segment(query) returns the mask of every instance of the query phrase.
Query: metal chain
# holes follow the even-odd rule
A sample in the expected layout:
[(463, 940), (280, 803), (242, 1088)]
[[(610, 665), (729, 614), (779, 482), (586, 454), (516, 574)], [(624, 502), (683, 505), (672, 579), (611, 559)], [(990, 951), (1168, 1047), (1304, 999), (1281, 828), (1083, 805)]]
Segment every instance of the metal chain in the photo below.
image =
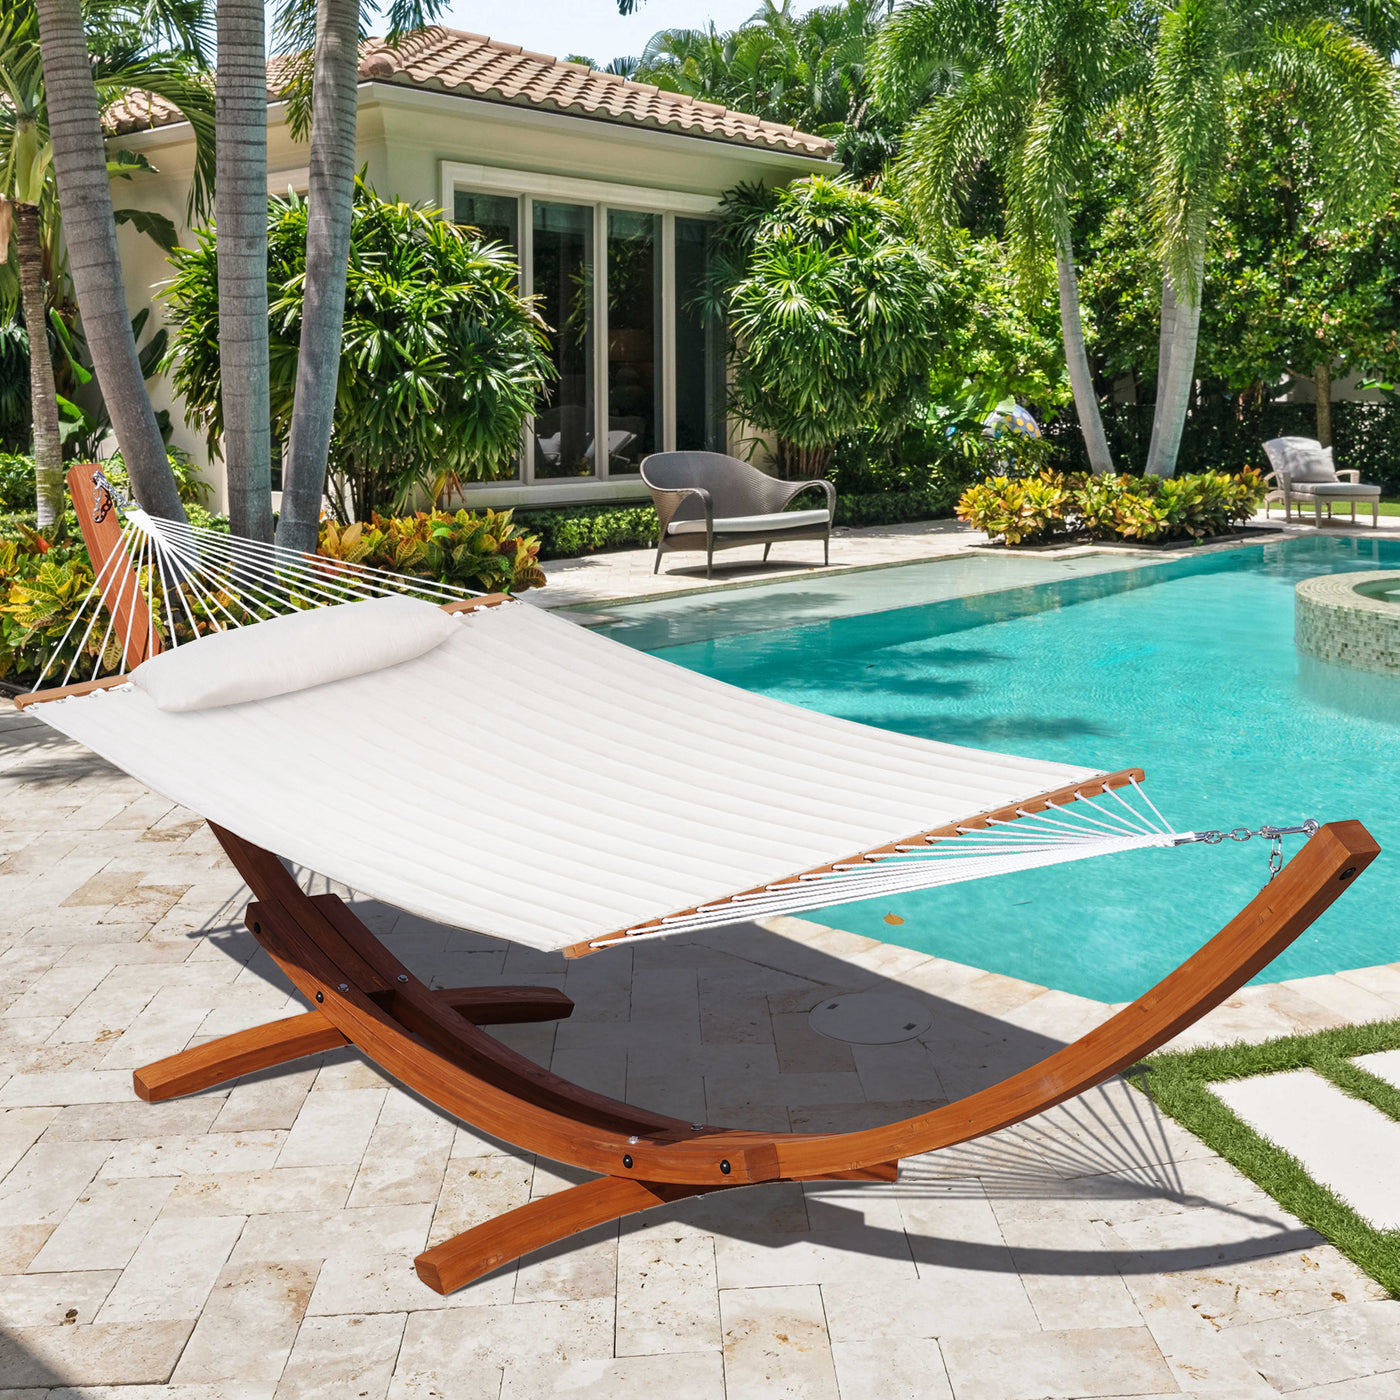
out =
[(1318, 831), (1320, 825), (1315, 819), (1308, 819), (1298, 825), (1285, 827), (1265, 825), (1254, 831), (1241, 826), (1228, 831), (1210, 830), (1193, 833), (1178, 845), (1193, 841), (1209, 844), (1219, 844), (1227, 839), (1243, 843), (1257, 835), (1273, 842), (1268, 864), (1270, 883), (1278, 874), (1283, 866), (1282, 847), (1282, 836), (1300, 834), (1310, 837)]

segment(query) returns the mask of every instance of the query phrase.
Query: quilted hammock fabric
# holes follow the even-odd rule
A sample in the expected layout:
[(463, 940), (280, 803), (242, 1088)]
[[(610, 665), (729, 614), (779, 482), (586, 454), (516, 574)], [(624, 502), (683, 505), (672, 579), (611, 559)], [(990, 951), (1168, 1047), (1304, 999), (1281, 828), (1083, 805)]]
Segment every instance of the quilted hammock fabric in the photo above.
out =
[(214, 709), (164, 713), (133, 685), (35, 705), (32, 713), (168, 798), (267, 850), (410, 913), (548, 951), (795, 874), (934, 827), (1093, 777), (1092, 770), (908, 737), (805, 710), (741, 690), (608, 640), (528, 604), (512, 603), (464, 614), (450, 639), (416, 659), (311, 689)]

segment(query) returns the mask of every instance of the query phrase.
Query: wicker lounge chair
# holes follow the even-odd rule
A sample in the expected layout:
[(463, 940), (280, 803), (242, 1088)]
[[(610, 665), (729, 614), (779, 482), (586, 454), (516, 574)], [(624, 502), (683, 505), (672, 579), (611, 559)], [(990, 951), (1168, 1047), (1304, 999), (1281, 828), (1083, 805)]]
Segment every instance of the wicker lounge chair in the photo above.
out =
[[(822, 539), (824, 546), (824, 564), (829, 563), (829, 541), (835, 506), (835, 488), (829, 480), (783, 481), (769, 476), (741, 460), (718, 453), (689, 451), (653, 454), (642, 461), (641, 474), (652, 495), (660, 523), (654, 572), (658, 571), (663, 554), (673, 551), (705, 551), (707, 577), (711, 577), (715, 550), (763, 543), (765, 561), (773, 542), (795, 539)], [(814, 486), (824, 490), (826, 507), (792, 511), (784, 509), (798, 494)]]
[(1334, 502), (1350, 503), (1352, 523), (1356, 518), (1357, 501), (1371, 504), (1374, 528), (1378, 526), (1379, 486), (1361, 483), (1359, 470), (1351, 469), (1337, 471), (1333, 465), (1332, 448), (1324, 449), (1317, 440), (1286, 435), (1266, 442), (1264, 449), (1274, 470), (1266, 479), (1269, 489), (1265, 499), (1266, 518), (1273, 502), (1284, 504), (1286, 521), (1290, 520), (1292, 507), (1297, 504), (1301, 523), (1303, 503), (1310, 501), (1314, 506), (1315, 524), (1321, 526), (1325, 504), (1329, 520)]

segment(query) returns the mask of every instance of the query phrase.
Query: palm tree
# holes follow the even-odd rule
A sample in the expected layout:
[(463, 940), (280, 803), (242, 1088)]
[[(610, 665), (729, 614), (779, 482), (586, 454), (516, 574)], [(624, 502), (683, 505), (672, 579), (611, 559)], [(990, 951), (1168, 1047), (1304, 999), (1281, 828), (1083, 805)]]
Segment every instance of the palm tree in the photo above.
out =
[(1103, 112), (1143, 78), (1143, 47), (1118, 8), (1097, 0), (914, 0), (895, 12), (878, 39), (871, 65), (875, 101), (895, 116), (919, 108), (907, 130), (895, 172), (917, 218), (936, 236), (954, 225), (959, 215), (959, 190), (979, 163), (991, 164), (1003, 181), (1009, 242), (1027, 291), (1042, 288), (1050, 260), (1055, 266), (1064, 347), (1075, 403), (1092, 471), (1113, 470), (1086, 350), (1071, 232), (1075, 195), (1087, 172), (1091, 138)]
[[(1400, 147), (1400, 107), (1393, 70), (1385, 57), (1400, 41), (1397, 23), (1386, 6), (1352, 9), (1278, 2), (1245, 5), (1226, 0), (1180, 0), (1163, 15), (1150, 84), (1158, 139), (1152, 201), (1164, 271), (1157, 404), (1146, 470), (1150, 474), (1173, 475), (1193, 385), (1207, 237), (1226, 161), (1229, 94), (1241, 80), (1262, 81), (1288, 94), (1330, 170), (1325, 196), (1329, 216), (1364, 217), (1389, 195)], [(1357, 15), (1370, 19), (1374, 46), (1357, 26)], [(1316, 375), (1321, 387), (1330, 381), (1328, 365)]]
[(671, 29), (654, 34), (640, 58), (630, 62), (627, 76), (837, 139), (854, 130), (862, 132), (870, 115), (865, 73), (867, 51), (889, 10), (889, 0), (848, 0), (811, 9), (796, 17), (791, 12), (791, 0), (764, 0), (760, 9), (735, 31), (719, 32), (712, 24), (706, 29)]
[[(287, 0), (278, 20), (284, 40), (299, 48), (303, 60), (294, 63), (293, 133), (306, 122), (305, 55), (310, 53), (309, 160), (305, 306), (283, 493), (276, 535), (279, 546), (311, 553), (316, 549), (337, 390), (354, 190), (359, 45), (362, 13), (360, 0), (313, 0)], [(423, 28), (435, 18), (443, 0), (390, 0), (388, 43), (397, 44), (407, 32)], [(377, 7), (365, 0), (366, 15)], [(314, 45), (308, 30), (314, 23)]]
[(285, 477), (277, 533), (278, 545), (306, 553), (315, 553), (333, 421), (340, 356), (354, 184), (360, 18), (359, 0), (317, 0), (315, 9), (314, 70), (311, 93), (305, 307)]
[(7, 217), (0, 220), (0, 262), (7, 261), (11, 234), (8, 224), (12, 215), (19, 288), (29, 345), (30, 393), (38, 525), (43, 528), (61, 516), (65, 504), (57, 390), (48, 341), (48, 307), (43, 271), (44, 255), (40, 207), (49, 196), (52, 151), (45, 128), (42, 75), (31, 14), (12, 13), (0, 28), (0, 157), (0, 205)]
[[(152, 514), (182, 521), (184, 513), (146, 387), (124, 292), (101, 120), (102, 107), (132, 89), (158, 93), (173, 100), (195, 129), (199, 162), (191, 200), (197, 203), (208, 189), (212, 126), (208, 92), (198, 75), (205, 58), (205, 25), (202, 0), (155, 0), (130, 8), (115, 0), (33, 0), (43, 66), (44, 98), (68, 262), (92, 362), (138, 501)], [(160, 52), (160, 43), (168, 43), (176, 52)]]
[(235, 534), (267, 543), (272, 542), (271, 457), (267, 267), (267, 81), (264, 0), (217, 0), (218, 63), (216, 85), (216, 223), (218, 230), (219, 343), (223, 437), (230, 526)]

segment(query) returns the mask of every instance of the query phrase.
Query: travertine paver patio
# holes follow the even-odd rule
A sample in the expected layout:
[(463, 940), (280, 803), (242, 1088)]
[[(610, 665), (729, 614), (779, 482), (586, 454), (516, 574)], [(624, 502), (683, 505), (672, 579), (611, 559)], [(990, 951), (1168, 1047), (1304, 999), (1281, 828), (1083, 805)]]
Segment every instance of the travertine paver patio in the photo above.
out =
[[(132, 1400), (251, 1400), (270, 1396), (470, 1400), (612, 1393), (690, 1397), (1014, 1400), (1045, 1396), (1400, 1397), (1400, 1305), (1120, 1081), (990, 1141), (905, 1163), (898, 1187), (758, 1187), (607, 1228), (441, 1299), (417, 1283), (412, 1254), (469, 1224), (576, 1178), (454, 1124), (344, 1052), (162, 1106), (133, 1099), (130, 1068), (206, 1037), (281, 1015), (295, 1007), (277, 973), (240, 930), (238, 883), (199, 823), (31, 720), (7, 713), (0, 731), (0, 1397), (132, 1396)], [(602, 1091), (737, 1126), (810, 1128), (863, 1125), (975, 1089), (1095, 1023), (1108, 1007), (800, 921), (636, 947), (573, 963), (371, 909), (394, 951), (441, 984), (533, 980), (565, 988), (580, 1004), (573, 1021), (505, 1031), (521, 1050)], [(1400, 967), (1249, 990), (1220, 1011), (1202, 1034), (1257, 1036), (1400, 1012)], [(846, 1046), (811, 1033), (805, 1012), (835, 990), (896, 985), (929, 1004), (935, 1023), (923, 1041), (883, 1048)]]
[[(0, 710), (0, 1399), (84, 1396), (137, 1400), (510, 1399), (624, 1393), (692, 1400), (896, 1400), (1195, 1395), (1219, 1400), (1400, 1398), (1400, 1305), (1120, 1080), (990, 1141), (905, 1162), (897, 1187), (755, 1187), (594, 1232), (443, 1299), (418, 1284), (410, 1260), (424, 1246), (578, 1177), (454, 1124), (344, 1051), (162, 1106), (134, 1100), (130, 1068), (203, 1039), (300, 1009), (274, 968), (242, 931), (239, 883), (199, 822), (26, 717)], [(1110, 1007), (797, 920), (619, 950), (573, 964), (370, 906), (366, 913), (396, 953), (439, 985), (534, 981), (563, 988), (579, 1002), (571, 1021), (501, 1030), (521, 1051), (602, 1092), (737, 1127), (857, 1127), (968, 1093), (1085, 1031)], [(1400, 1014), (1400, 965), (1245, 990), (1193, 1033), (1197, 1039), (1255, 1037)], [(850, 1047), (812, 1033), (805, 1013), (835, 991), (896, 987), (930, 1007), (933, 1029), (919, 1041), (888, 1047)], [(326, 787), (356, 779), (352, 756)], [(913, 528), (898, 548), (928, 549)], [(576, 603), (594, 599), (575, 570)], [(920, 526), (956, 549), (964, 539)]]

